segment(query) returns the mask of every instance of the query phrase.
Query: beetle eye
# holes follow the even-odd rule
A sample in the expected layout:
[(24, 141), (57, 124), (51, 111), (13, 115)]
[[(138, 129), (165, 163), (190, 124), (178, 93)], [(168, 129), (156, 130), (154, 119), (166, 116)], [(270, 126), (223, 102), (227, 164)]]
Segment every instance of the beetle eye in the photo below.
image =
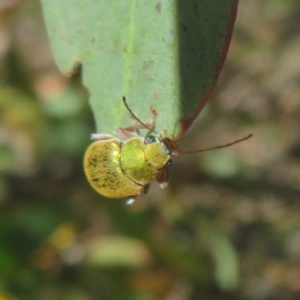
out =
[(144, 142), (144, 144), (149, 144), (154, 143), (158, 141), (157, 137), (154, 136), (154, 135), (150, 135), (147, 137), (146, 138)]

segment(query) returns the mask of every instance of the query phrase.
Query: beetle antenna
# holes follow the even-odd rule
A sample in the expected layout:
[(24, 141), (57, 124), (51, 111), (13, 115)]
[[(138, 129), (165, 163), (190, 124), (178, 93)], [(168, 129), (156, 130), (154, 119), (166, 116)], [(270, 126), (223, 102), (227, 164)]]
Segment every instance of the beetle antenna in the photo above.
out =
[(252, 134), (250, 134), (244, 137), (229, 143), (221, 145), (215, 146), (208, 148), (192, 151), (183, 151), (177, 150), (178, 155), (192, 154), (195, 153), (203, 152), (220, 149), (223, 148), (229, 147), (235, 144), (245, 141), (249, 139), (254, 135)]
[[(150, 128), (149, 124), (147, 124), (143, 122), (138, 118), (136, 114), (135, 115), (131, 109), (128, 104), (125, 96), (123, 96), (122, 99), (124, 105), (133, 119), (135, 120), (146, 129), (150, 130), (148, 131), (150, 132), (154, 132), (158, 134), (154, 129), (154, 124), (155, 126), (154, 122), (153, 124)], [(152, 110), (153, 117), (154, 116), (158, 115), (157, 114), (156, 110)]]

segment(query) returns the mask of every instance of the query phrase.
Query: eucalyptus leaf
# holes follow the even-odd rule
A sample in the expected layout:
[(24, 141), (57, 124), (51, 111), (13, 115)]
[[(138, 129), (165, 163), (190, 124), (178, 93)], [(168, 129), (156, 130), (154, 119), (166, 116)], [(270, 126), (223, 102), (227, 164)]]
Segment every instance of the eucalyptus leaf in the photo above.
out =
[(97, 132), (112, 133), (116, 127), (129, 126), (132, 122), (121, 100), (122, 96), (126, 96), (130, 107), (144, 122), (151, 119), (151, 107), (157, 108), (159, 114), (156, 126), (157, 131), (167, 130), (169, 136), (180, 136), (191, 124), (209, 98), (223, 64), (228, 47), (236, 14), (237, 0), (212, 1), (208, 0), (167, 0), (163, 1), (153, 0), (144, 1), (130, 0), (120, 1), (42, 0), (44, 16), (55, 58), (58, 65), (65, 74), (76, 72), (76, 66), (81, 65), (83, 82), (90, 92), (90, 102), (96, 122)]

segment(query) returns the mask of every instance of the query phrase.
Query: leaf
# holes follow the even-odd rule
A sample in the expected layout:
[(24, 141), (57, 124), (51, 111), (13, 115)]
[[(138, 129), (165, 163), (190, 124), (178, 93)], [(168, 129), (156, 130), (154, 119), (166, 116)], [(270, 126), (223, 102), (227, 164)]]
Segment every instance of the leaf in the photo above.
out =
[(59, 0), (42, 0), (44, 16), (55, 58), (62, 71), (70, 74), (81, 63), (83, 82), (90, 92), (90, 102), (95, 118), (98, 132), (113, 133), (114, 128), (131, 125), (131, 121), (120, 97), (126, 96), (130, 107), (144, 122), (151, 119), (151, 107), (157, 108), (159, 115), (156, 126), (157, 131), (167, 130), (170, 135), (176, 135), (184, 132), (201, 110), (211, 94), (224, 61), (231, 35), (237, 7), (237, 0), (212, 1), (208, 0), (196, 0), (160, 1), (156, 0), (142, 1), (133, 0), (127, 1)]
[(107, 236), (96, 240), (88, 245), (86, 249), (86, 255), (85, 259), (88, 264), (95, 265), (111, 267), (112, 266), (135, 267), (147, 265), (151, 260), (151, 256), (149, 252), (147, 247), (140, 240), (132, 238), (120, 236)]
[(236, 252), (229, 241), (225, 235), (217, 232), (212, 232), (210, 235), (210, 245), (215, 265), (215, 273), (216, 279), (219, 285), (225, 290), (234, 288), (237, 284), (239, 276), (239, 265)]
[(241, 170), (242, 166), (241, 163), (237, 157), (225, 151), (217, 153), (212, 151), (212, 152), (205, 153), (205, 154), (201, 159), (201, 166), (204, 171), (213, 176), (221, 178), (226, 178), (230, 177), (237, 176)]
[(218, 230), (214, 224), (207, 218), (204, 217), (200, 220), (198, 220), (198, 224), (200, 225), (202, 233), (204, 234), (207, 240), (211, 253), (215, 268), (215, 276), (216, 280), (221, 288), (225, 290), (233, 289), (237, 285), (239, 277), (239, 265), (238, 256), (234, 248), (231, 243), (227, 237), (222, 231)]

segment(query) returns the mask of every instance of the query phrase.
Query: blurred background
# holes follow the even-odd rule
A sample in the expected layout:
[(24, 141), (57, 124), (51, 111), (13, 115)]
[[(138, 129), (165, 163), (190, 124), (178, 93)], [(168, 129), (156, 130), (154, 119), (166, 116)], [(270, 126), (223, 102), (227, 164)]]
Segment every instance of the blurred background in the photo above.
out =
[(107, 200), (94, 192), (85, 179), (82, 167), (82, 158), (94, 128), (93, 118), (87, 100), (87, 93), (81, 85), (79, 76), (70, 79), (62, 76), (53, 62), (38, 1), (0, 0), (0, 299), (62, 299), (70, 300), (93, 299), (163, 299), (167, 300), (214, 299), (275, 299), (300, 300), (300, 62), (300, 2), (296, 0), (263, 0), (241, 1), (228, 58), (213, 99), (181, 143), (182, 149), (193, 150), (229, 142), (250, 133), (255, 134), (252, 139), (227, 149), (176, 158), (171, 167), (171, 187), (163, 192), (153, 183), (149, 194), (130, 207), (122, 201)]

